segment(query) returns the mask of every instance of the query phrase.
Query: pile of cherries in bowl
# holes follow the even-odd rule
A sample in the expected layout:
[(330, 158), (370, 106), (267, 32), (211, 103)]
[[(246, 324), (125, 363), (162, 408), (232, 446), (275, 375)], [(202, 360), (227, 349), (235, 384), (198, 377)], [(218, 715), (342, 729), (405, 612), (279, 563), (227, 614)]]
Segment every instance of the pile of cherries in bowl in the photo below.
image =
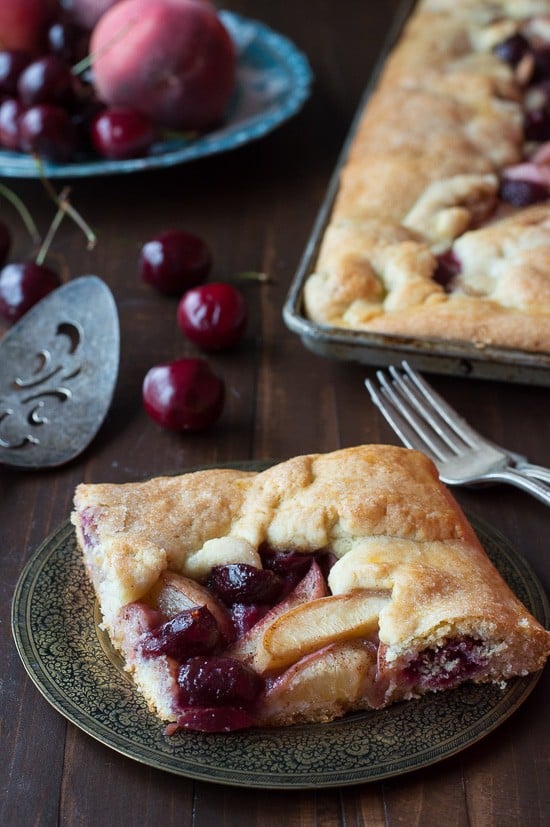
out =
[(35, 154), (48, 161), (66, 163), (95, 154), (102, 157), (116, 159), (130, 158), (145, 154), (155, 140), (155, 129), (150, 120), (136, 111), (128, 108), (109, 108), (99, 100), (88, 75), (81, 76), (73, 73), (72, 68), (88, 51), (89, 33), (73, 24), (60, 19), (53, 23), (48, 32), (49, 52), (39, 55), (17, 49), (0, 51), (0, 147), (9, 150)]
[(233, 41), (214, 5), (203, 0), (23, 0), (0, 3), (0, 130), (0, 148), (36, 155), (48, 162), (67, 163), (97, 156), (117, 160), (146, 156), (156, 141), (176, 135), (195, 136), (222, 123), (236, 83), (237, 54)]

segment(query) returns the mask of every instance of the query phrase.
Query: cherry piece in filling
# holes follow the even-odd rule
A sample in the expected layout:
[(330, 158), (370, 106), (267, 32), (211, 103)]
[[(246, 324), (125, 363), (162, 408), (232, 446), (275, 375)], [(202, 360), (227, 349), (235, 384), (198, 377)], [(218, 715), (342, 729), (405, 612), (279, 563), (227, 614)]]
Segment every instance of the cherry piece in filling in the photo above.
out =
[(530, 50), (530, 45), (527, 39), (522, 34), (514, 34), (494, 47), (494, 54), (501, 59), (512, 66), (516, 66), (520, 61)]
[(545, 185), (538, 182), (508, 178), (503, 178), (500, 185), (500, 197), (506, 202), (519, 207), (523, 207), (546, 200), (549, 194), (548, 189)]
[(256, 604), (234, 603), (230, 608), (230, 615), (237, 638), (241, 637), (253, 627), (260, 620), (265, 616), (270, 609), (270, 605), (260, 604)]
[(455, 276), (461, 272), (461, 262), (452, 250), (449, 250), (437, 256), (437, 264), (436, 269), (432, 276), (434, 281), (444, 287), (446, 292), (450, 292), (452, 282)]
[(155, 366), (149, 370), (144, 380), (142, 392), (144, 406), (148, 415), (161, 426), (174, 431), (200, 431), (209, 427), (218, 419), (222, 412), (225, 398), (225, 387), (222, 379), (213, 372), (207, 362), (201, 359), (181, 359)]
[(281, 594), (284, 583), (283, 579), (273, 571), (266, 569), (260, 569), (246, 563), (233, 563), (235, 564), (219, 565), (213, 567), (208, 581), (208, 588), (229, 605), (233, 603), (256, 604), (274, 604)]
[(206, 606), (202, 605), (182, 611), (164, 623), (154, 628), (143, 636), (141, 647), (144, 654), (149, 655), (167, 655), (178, 660), (183, 660), (194, 655), (210, 652), (217, 644), (220, 636), (216, 620)]
[(543, 108), (530, 111), (525, 114), (523, 127), (525, 138), (530, 141), (543, 142), (550, 139), (550, 111), (544, 106)]
[(180, 668), (178, 674), (178, 683), (180, 690), (179, 700), (182, 706), (203, 707), (232, 706), (246, 708), (252, 707), (263, 688), (263, 680), (253, 670), (242, 663), (229, 657), (208, 655), (190, 658)]

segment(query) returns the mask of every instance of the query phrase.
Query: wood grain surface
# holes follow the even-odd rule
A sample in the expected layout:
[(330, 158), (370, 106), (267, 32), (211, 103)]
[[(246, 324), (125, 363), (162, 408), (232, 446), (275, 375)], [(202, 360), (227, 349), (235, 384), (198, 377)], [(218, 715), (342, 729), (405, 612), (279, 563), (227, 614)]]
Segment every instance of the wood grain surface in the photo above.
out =
[[(0, 674), (1, 745), (0, 824), (6, 827), (94, 827), (148, 825), (192, 827), (357, 827), (446, 825), (450, 827), (535, 827), (546, 823), (550, 812), (548, 670), (526, 703), (496, 731), (465, 751), (424, 770), (377, 783), (310, 791), (250, 790), (197, 782), (158, 771), (123, 757), (80, 731), (50, 707), (27, 677), (14, 646), (10, 628), (10, 606), (16, 581), (35, 548), (69, 515), (74, 487), (81, 481), (130, 481), (201, 464), (265, 458), (285, 458), (298, 453), (326, 451), (363, 442), (399, 442), (370, 403), (362, 382), (374, 369), (324, 359), (309, 352), (283, 324), (281, 309), (363, 89), (399, 4), (396, 0), (233, 0), (224, 6), (260, 20), (289, 37), (308, 55), (315, 77), (312, 95), (300, 114), (263, 139), (227, 153), (162, 171), (71, 181), (73, 203), (98, 233), (97, 248), (87, 253), (79, 229), (65, 221), (54, 245), (71, 277), (95, 272), (111, 286), (119, 309), (122, 339), (120, 375), (110, 413), (93, 443), (79, 459), (57, 470), (28, 472), (0, 468), (0, 632), (2, 667)], [(184, 227), (205, 237), (214, 252), (213, 280), (247, 270), (268, 272), (270, 284), (244, 286), (250, 321), (244, 342), (232, 351), (211, 356), (211, 364), (225, 377), (227, 403), (220, 422), (208, 433), (185, 437), (160, 429), (143, 413), (140, 385), (149, 366), (197, 351), (183, 339), (175, 320), (176, 301), (157, 295), (136, 277), (139, 247), (155, 233), (170, 227)], [(483, 433), (550, 466), (549, 389), (434, 375), (434, 386)], [(455, 493), (461, 504), (499, 529), (529, 561), (547, 590), (550, 584), (549, 513), (542, 504), (516, 490), (503, 486)], [(9, 182), (29, 204), (44, 231), (52, 217), (52, 207), (39, 181)], [(0, 215), (16, 234), (14, 256), (23, 257), (29, 246), (8, 205), (0, 201)]]

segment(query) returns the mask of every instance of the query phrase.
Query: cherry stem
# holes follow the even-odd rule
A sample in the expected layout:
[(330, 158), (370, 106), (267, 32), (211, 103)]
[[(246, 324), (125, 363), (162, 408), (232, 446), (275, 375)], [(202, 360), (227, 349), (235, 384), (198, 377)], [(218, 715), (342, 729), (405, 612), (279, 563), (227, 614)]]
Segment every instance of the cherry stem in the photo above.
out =
[(65, 188), (58, 197), (59, 203), (58, 209), (35, 259), (36, 264), (41, 265), (43, 264), (56, 232), (62, 221), (67, 213), (66, 209), (69, 192), (69, 188)]
[(34, 221), (28, 209), (22, 200), (8, 187), (1, 183), (0, 184), (0, 193), (16, 208), (32, 239), (36, 243), (40, 241), (40, 234)]
[(251, 271), (243, 271), (243, 272), (236, 274), (233, 276), (225, 279), (230, 282), (253, 281), (259, 283), (272, 283), (272, 280), (268, 274), (263, 272)]
[(42, 183), (47, 192), (59, 209), (68, 215), (77, 225), (82, 231), (87, 239), (87, 247), (90, 251), (94, 248), (97, 242), (97, 237), (91, 228), (76, 209), (72, 206), (68, 200), (68, 191), (63, 190), (64, 196), (60, 197), (51, 184), (44, 172), (42, 161), (38, 156), (34, 155), (34, 159), (37, 165)]

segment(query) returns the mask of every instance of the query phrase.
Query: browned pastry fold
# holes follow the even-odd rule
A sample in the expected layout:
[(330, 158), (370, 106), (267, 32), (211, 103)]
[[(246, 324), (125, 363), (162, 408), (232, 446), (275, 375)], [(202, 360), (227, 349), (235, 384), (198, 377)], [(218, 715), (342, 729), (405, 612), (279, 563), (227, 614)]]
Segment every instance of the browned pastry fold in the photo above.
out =
[[(181, 610), (181, 587), (188, 605), (206, 605), (216, 620), (223, 641), (218, 652), (249, 667), (266, 685), (254, 709), (252, 724), (267, 725), (329, 720), (353, 709), (378, 707), (436, 690), (450, 689), (466, 680), (501, 682), (542, 668), (550, 650), (550, 635), (516, 598), (488, 558), (466, 518), (447, 489), (440, 483), (435, 466), (422, 454), (394, 446), (364, 445), (328, 453), (295, 457), (259, 473), (223, 469), (202, 471), (132, 484), (82, 484), (77, 488), (72, 518), (85, 564), (99, 601), (104, 626), (149, 705), (164, 721), (178, 720), (178, 658), (144, 656), (143, 643), (149, 617), (168, 620)], [(310, 559), (310, 569), (290, 592), (244, 634), (234, 634), (229, 610), (207, 586), (214, 567), (242, 564), (262, 569), (265, 549), (273, 553), (296, 551)], [(317, 562), (320, 553), (332, 563), (326, 578)]]
[[(305, 313), (315, 323), (351, 329), (540, 352), (550, 352), (550, 205), (547, 201), (525, 208), (503, 203), (500, 196), (502, 172), (530, 158), (536, 148), (525, 141), (523, 125), (527, 76), (495, 55), (494, 46), (514, 34), (535, 32), (538, 40), (549, 35), (544, 23), (550, 13), (548, 0), (467, 0), (421, 0), (388, 58), (379, 81), (361, 117), (341, 173), (338, 192), (314, 267), (304, 286)], [(438, 279), (438, 256), (451, 254), (459, 272), (449, 287)]]

